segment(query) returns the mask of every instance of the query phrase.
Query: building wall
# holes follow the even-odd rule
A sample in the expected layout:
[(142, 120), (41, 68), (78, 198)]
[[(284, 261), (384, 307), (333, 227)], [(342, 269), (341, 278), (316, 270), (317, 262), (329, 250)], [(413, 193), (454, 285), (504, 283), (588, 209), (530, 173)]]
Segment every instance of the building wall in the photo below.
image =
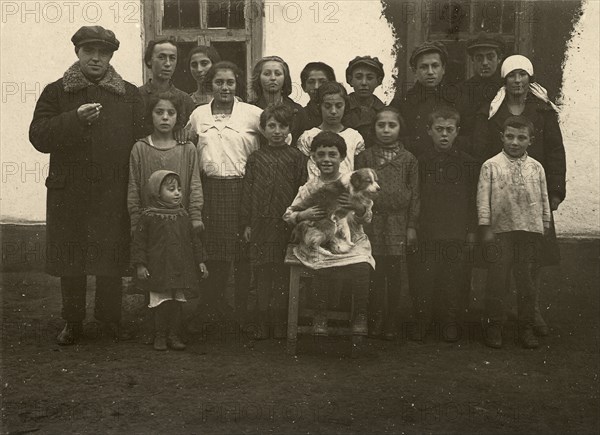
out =
[[(48, 157), (34, 150), (28, 140), (28, 130), (37, 97), (46, 84), (57, 79), (76, 59), (70, 37), (82, 25), (99, 24), (114, 30), (121, 42), (121, 49), (115, 53), (112, 63), (125, 79), (139, 85), (142, 81), (141, 2), (23, 2), (1, 1), (2, 102), (0, 135), (2, 168), (0, 190), (2, 223), (20, 223), (45, 222), (45, 179)], [(264, 22), (264, 55), (279, 54), (288, 61), (293, 75), (294, 89), (292, 97), (303, 104), (309, 98), (300, 90), (299, 73), (306, 62), (317, 60), (325, 61), (335, 68), (339, 81), (345, 82), (344, 72), (349, 60), (358, 55), (368, 54), (379, 57), (387, 69), (383, 86), (375, 93), (387, 103), (393, 96), (393, 67), (396, 59), (394, 30), (382, 16), (382, 3), (370, 0), (304, 2), (303, 1), (266, 2)], [(564, 132), (568, 163), (568, 197), (555, 217), (560, 235), (599, 237), (599, 162), (598, 143), (599, 131), (598, 102), (599, 88), (597, 78), (600, 73), (597, 59), (600, 22), (599, 18), (600, 2), (588, 1), (583, 4), (582, 15), (568, 44), (563, 71), (561, 124)]]
[(28, 223), (45, 221), (45, 207), (46, 189), (44, 183), (48, 170), (49, 156), (36, 151), (28, 141), (28, 131), (37, 99), (46, 85), (62, 77), (63, 73), (77, 60), (70, 38), (82, 25), (100, 25), (114, 31), (121, 44), (120, 49), (114, 53), (111, 63), (124, 79), (138, 85), (142, 85), (142, 70), (141, 5), (136, 2), (85, 1), (81, 2), (1, 1), (0, 5), (1, 15), (1, 41), (0, 50), (2, 58), (1, 79), (1, 127), (0, 135), (2, 168), (0, 190), (2, 222)]

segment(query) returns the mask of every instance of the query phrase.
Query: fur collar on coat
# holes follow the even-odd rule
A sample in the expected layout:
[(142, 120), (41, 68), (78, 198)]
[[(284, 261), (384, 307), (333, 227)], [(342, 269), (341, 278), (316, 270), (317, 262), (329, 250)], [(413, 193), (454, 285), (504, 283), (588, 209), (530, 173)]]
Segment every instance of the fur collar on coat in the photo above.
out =
[(122, 78), (110, 64), (106, 73), (102, 79), (97, 84), (91, 81), (82, 73), (79, 62), (78, 60), (64, 73), (63, 77), (64, 91), (68, 93), (72, 93), (77, 92), (95, 84), (101, 88), (111, 93), (121, 96), (125, 95), (126, 91), (125, 82)]

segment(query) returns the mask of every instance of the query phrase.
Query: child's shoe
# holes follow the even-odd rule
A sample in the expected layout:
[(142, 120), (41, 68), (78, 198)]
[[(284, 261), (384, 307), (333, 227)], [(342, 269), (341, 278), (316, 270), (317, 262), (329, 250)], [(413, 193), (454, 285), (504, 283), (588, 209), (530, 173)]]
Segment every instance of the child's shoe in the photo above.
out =
[(167, 349), (167, 343), (165, 334), (161, 332), (158, 332), (155, 334), (153, 346), (155, 350), (160, 351), (166, 351)]
[(265, 340), (269, 338), (269, 319), (268, 312), (259, 312), (258, 317), (258, 321), (257, 330), (255, 336), (256, 340)]
[(367, 317), (366, 313), (359, 312), (355, 317), (352, 324), (352, 334), (357, 335), (366, 336), (368, 333), (368, 324)]
[(381, 311), (377, 311), (374, 315), (373, 317), (372, 326), (369, 330), (369, 335), (372, 337), (378, 337), (382, 335), (383, 333), (384, 325), (384, 321), (383, 314)]
[(384, 337), (385, 340), (392, 341), (396, 339), (397, 335), (397, 331), (396, 316), (393, 314), (389, 314), (387, 319), (386, 320), (385, 324)]
[(502, 340), (502, 327), (499, 325), (490, 325), (483, 329), (484, 335), (484, 341), (486, 346), (497, 349), (501, 348), (503, 343)]
[(521, 337), (521, 342), (523, 347), (527, 349), (534, 349), (539, 347), (539, 342), (537, 338), (534, 333), (534, 330), (531, 328), (526, 328), (522, 333), (520, 339)]
[(536, 311), (535, 313), (535, 317), (533, 330), (535, 334), (535, 335), (544, 337), (549, 335), (549, 329), (545, 321), (539, 312), (540, 311)]
[[(169, 334), (169, 335), (166, 341), (166, 345), (171, 349), (177, 351), (182, 351), (186, 349), (186, 346), (176, 334)], [(155, 347), (156, 349), (156, 344)]]
[(313, 319), (313, 335), (318, 336), (326, 336), (328, 335), (327, 324), (327, 317), (323, 314), (316, 314)]
[(57, 344), (62, 346), (73, 345), (77, 343), (82, 334), (82, 322), (67, 322), (62, 330), (58, 335), (56, 339)]

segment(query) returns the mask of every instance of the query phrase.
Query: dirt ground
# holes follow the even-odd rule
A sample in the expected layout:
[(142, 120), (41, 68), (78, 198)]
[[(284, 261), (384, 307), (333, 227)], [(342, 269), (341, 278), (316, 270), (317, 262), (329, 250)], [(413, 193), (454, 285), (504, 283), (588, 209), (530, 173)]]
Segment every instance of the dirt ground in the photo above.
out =
[[(552, 331), (537, 350), (523, 350), (516, 342), (516, 331), (509, 327), (504, 348), (496, 351), (483, 346), (475, 308), (458, 344), (448, 344), (436, 338), (422, 345), (401, 338), (393, 343), (369, 339), (360, 358), (350, 359), (350, 342), (342, 338), (300, 338), (297, 357), (286, 356), (284, 339), (253, 342), (245, 328), (207, 329), (205, 336), (192, 336), (187, 352), (154, 352), (151, 347), (134, 341), (115, 343), (100, 334), (91, 319), (86, 326), (87, 339), (75, 347), (58, 347), (53, 340), (61, 327), (59, 281), (40, 272), (7, 273), (2, 276), (3, 319), (2, 332), (2, 433), (124, 433), (131, 434), (162, 433), (414, 433), (418, 432), (501, 433), (599, 433), (599, 366), (598, 258), (577, 259), (569, 274), (558, 268), (548, 270), (543, 279), (543, 304)], [(136, 297), (127, 297), (125, 319), (132, 323)], [(93, 311), (88, 306), (88, 320)], [(94, 301), (89, 291), (88, 302)]]

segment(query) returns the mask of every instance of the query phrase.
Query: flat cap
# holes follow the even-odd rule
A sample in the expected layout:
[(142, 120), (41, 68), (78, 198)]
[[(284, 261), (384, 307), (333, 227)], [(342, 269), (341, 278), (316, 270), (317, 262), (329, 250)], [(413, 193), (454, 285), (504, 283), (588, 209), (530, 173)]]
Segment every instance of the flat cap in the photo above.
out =
[(99, 43), (104, 45), (114, 51), (118, 50), (120, 43), (116, 38), (114, 33), (110, 30), (106, 29), (101, 26), (83, 26), (75, 33), (71, 39), (76, 48), (89, 43)]
[(428, 41), (416, 47), (413, 51), (410, 58), (409, 63), (412, 68), (416, 68), (417, 59), (420, 55), (428, 53), (439, 53), (442, 63), (446, 66), (448, 58), (448, 53), (443, 43), (438, 41)]
[(348, 66), (346, 70), (346, 79), (349, 84), (351, 80), (352, 72), (357, 66), (363, 65), (371, 68), (377, 71), (380, 79), (383, 79), (384, 73), (383, 65), (377, 57), (365, 56), (357, 56), (349, 62)]
[(504, 53), (505, 47), (504, 42), (502, 38), (499, 34), (493, 33), (481, 32), (475, 37), (469, 40), (468, 40), (466, 49), (469, 54), (472, 54), (473, 51), (478, 48), (491, 48), (496, 50), (500, 53)]

